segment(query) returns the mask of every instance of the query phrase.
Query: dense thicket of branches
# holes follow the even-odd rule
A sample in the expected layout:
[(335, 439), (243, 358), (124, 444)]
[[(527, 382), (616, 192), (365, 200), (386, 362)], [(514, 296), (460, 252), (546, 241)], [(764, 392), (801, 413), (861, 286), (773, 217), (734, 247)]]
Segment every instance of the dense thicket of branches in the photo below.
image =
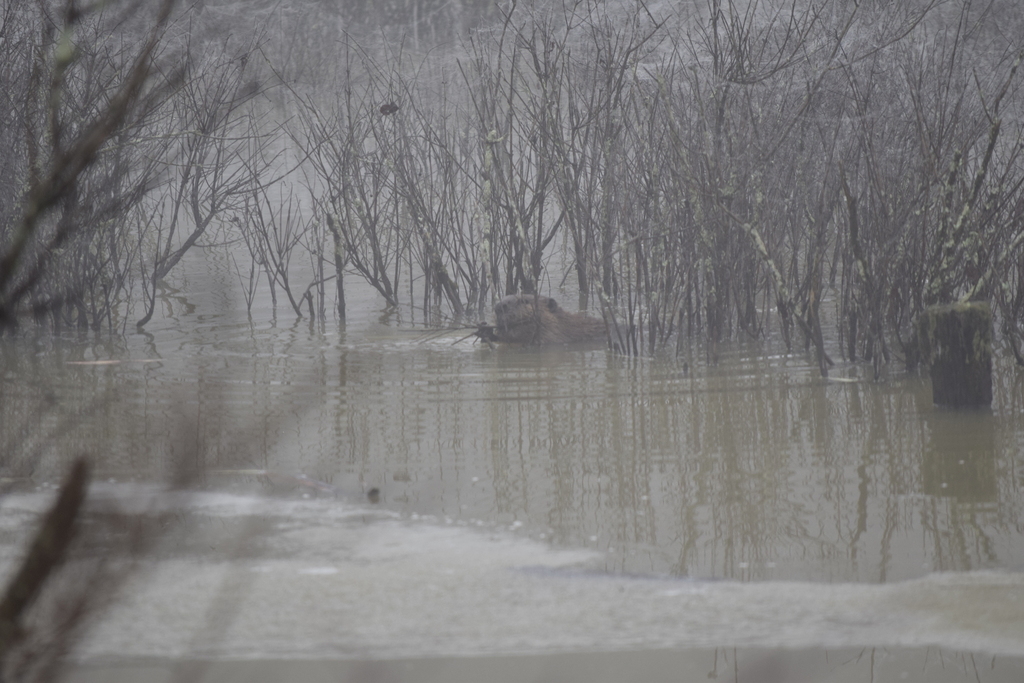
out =
[[(498, 23), (471, 32), (458, 50), (422, 56), (415, 41), (359, 40), (341, 31), (341, 19), (302, 3), (261, 15), (252, 39), (216, 39), (215, 12), (200, 20), (188, 12), (165, 32), (162, 74), (182, 74), (178, 82), (149, 83), (154, 96), (123, 122), (95, 156), (95, 163), (25, 248), (21, 272), (0, 276), (0, 311), (7, 324), (33, 309), (56, 322), (96, 327), (151, 317), (161, 281), (196, 244), (228, 244), (250, 309), (261, 287), (284, 294), (295, 314), (322, 318), (330, 307), (345, 319), (344, 279), (362, 277), (390, 307), (417, 305), (428, 318), (478, 320), (502, 294), (567, 288), (608, 317), (616, 348), (631, 354), (654, 353), (697, 338), (712, 357), (723, 339), (780, 331), (787, 344), (812, 348), (824, 373), (832, 362), (828, 350), (880, 366), (895, 356), (914, 363), (913, 319), (929, 304), (961, 299), (991, 299), (1008, 345), (1017, 356), (1024, 308), (1024, 210), (1020, 87), (1021, 21), (1009, 2), (905, 3), (710, 0), (691, 15), (659, 14), (642, 4), (580, 1), (547, 10), (506, 6)], [(62, 67), (58, 18), (7, 3), (2, 26), (8, 62), (4, 139), (13, 150), (0, 170), (0, 249), (10, 254), (39, 152), (74, 136), (74, 125), (119, 87), (115, 74), (139, 55), (138, 44), (100, 39), (123, 29), (107, 16), (77, 28), (74, 58)], [(296, 48), (284, 32), (320, 36), (321, 51)], [(76, 97), (46, 97), (48, 78)]]

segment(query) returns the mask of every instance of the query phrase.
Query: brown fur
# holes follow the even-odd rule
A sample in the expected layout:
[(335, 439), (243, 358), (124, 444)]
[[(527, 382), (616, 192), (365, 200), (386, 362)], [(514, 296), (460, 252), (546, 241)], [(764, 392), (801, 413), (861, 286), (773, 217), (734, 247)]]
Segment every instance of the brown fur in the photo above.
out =
[(524, 295), (508, 295), (495, 305), (496, 324), (492, 327), (483, 325), (477, 335), (488, 341), (537, 345), (574, 343), (600, 340), (606, 335), (604, 322), (600, 319), (565, 311), (553, 299), (544, 296)]

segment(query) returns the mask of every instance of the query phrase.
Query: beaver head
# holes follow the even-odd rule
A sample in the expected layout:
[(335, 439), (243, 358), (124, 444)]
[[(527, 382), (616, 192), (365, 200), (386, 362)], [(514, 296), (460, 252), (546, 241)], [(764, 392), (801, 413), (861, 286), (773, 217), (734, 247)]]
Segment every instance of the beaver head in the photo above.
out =
[(495, 305), (496, 324), (490, 332), (489, 341), (526, 344), (548, 344), (581, 342), (598, 340), (605, 336), (605, 326), (602, 320), (566, 311), (554, 300), (546, 296), (517, 294), (506, 296)]

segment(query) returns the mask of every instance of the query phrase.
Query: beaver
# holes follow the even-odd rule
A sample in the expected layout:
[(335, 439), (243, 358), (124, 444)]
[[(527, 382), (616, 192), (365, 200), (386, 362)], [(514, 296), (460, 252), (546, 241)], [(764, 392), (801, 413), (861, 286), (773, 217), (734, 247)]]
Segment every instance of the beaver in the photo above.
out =
[(604, 337), (606, 332), (603, 320), (580, 314), (568, 312), (561, 308), (555, 300), (545, 296), (519, 294), (506, 296), (495, 305), (496, 324), (492, 326), (483, 324), (479, 326), (476, 335), (485, 341), (494, 342), (545, 345), (595, 341)]

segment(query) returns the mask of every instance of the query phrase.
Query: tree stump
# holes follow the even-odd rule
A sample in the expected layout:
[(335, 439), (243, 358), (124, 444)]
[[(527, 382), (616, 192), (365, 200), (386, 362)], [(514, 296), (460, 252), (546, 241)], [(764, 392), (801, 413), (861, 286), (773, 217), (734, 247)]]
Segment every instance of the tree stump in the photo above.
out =
[(955, 408), (989, 407), (992, 400), (992, 349), (993, 327), (991, 310), (989, 304), (972, 302), (929, 307), (917, 320), (917, 332), (921, 360), (928, 365), (932, 382), (933, 402), (937, 405)]

